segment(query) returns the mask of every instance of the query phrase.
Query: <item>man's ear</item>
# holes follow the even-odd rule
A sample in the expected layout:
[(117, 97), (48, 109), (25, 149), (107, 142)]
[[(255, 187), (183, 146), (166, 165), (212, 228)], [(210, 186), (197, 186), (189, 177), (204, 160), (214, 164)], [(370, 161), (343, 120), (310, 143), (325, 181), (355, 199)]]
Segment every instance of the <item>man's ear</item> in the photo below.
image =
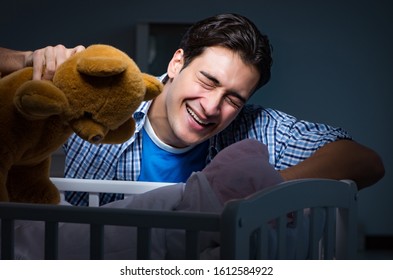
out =
[(175, 77), (180, 71), (182, 69), (184, 62), (184, 53), (183, 49), (178, 49), (174, 54), (171, 60), (168, 65), (167, 72), (168, 77), (171, 78)]

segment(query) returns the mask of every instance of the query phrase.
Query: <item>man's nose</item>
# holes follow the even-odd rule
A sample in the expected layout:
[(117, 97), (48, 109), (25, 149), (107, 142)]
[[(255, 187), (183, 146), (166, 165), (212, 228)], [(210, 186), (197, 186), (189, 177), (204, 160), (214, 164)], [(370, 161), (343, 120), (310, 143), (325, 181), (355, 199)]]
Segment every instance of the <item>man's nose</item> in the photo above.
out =
[(211, 92), (201, 100), (201, 105), (203, 109), (205, 114), (208, 116), (215, 116), (219, 114), (221, 110), (222, 102), (222, 97), (220, 94)]

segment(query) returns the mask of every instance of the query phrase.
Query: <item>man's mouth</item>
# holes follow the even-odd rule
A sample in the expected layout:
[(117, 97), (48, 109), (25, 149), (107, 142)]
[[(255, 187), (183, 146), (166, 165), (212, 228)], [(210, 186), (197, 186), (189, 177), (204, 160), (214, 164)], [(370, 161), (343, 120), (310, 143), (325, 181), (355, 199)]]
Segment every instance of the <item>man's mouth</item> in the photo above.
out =
[(191, 108), (187, 107), (186, 106), (187, 110), (187, 111), (196, 122), (202, 126), (208, 126), (210, 123), (204, 121), (200, 119), (197, 115)]

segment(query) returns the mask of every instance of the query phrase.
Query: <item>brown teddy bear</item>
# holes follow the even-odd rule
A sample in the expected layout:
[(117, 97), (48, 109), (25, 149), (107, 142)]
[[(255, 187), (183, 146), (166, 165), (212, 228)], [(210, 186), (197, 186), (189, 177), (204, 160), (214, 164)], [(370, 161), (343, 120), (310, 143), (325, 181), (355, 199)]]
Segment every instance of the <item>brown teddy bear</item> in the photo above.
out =
[(59, 202), (59, 192), (49, 179), (50, 159), (51, 154), (60, 147), (73, 132), (83, 139), (92, 143), (122, 143), (131, 137), (135, 129), (135, 123), (131, 116), (142, 101), (152, 99), (162, 91), (162, 85), (155, 77), (142, 73), (131, 58), (116, 48), (106, 45), (93, 45), (72, 56), (59, 67), (52, 81), (32, 80), (32, 67), (24, 68), (0, 79), (0, 201), (7, 201), (55, 204)]

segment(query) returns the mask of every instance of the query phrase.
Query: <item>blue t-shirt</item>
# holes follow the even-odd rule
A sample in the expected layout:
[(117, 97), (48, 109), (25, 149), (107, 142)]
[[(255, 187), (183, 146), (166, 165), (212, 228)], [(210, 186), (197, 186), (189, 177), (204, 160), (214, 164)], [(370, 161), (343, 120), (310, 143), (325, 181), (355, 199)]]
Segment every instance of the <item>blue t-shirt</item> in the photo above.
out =
[(142, 132), (142, 143), (143, 147), (142, 151), (141, 172), (138, 181), (163, 182), (172, 182), (170, 183), (186, 182), (192, 172), (201, 171), (206, 166), (206, 162), (208, 147), (208, 141), (195, 146), (181, 149), (174, 148), (167, 145), (159, 140), (152, 129), (148, 120), (147, 119)]

